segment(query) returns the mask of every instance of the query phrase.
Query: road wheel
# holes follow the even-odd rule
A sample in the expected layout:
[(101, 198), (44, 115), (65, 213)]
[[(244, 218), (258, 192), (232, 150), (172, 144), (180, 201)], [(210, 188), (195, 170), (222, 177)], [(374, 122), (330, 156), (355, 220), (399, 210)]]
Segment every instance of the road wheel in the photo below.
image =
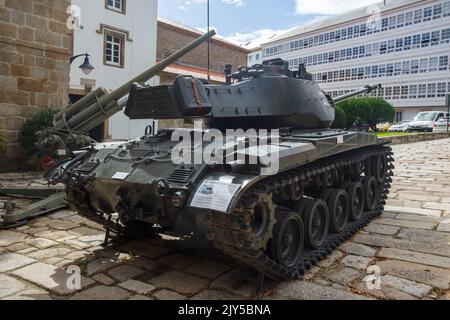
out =
[(359, 220), (362, 216), (364, 212), (365, 200), (364, 193), (364, 189), (362, 184), (358, 182), (355, 182), (348, 185), (347, 192), (349, 198), (350, 208), (350, 220), (355, 221)]
[(329, 212), (327, 204), (323, 200), (317, 199), (303, 199), (300, 206), (298, 206), (300, 214), (302, 216), (305, 228), (305, 242), (306, 246), (312, 249), (318, 249), (325, 241), (328, 235), (329, 223)]
[(298, 265), (302, 256), (304, 248), (304, 226), (301, 217), (298, 213), (291, 212), (287, 209), (278, 209), (276, 214), (277, 222), (274, 228), (274, 235), (271, 241), (271, 257), (281, 265), (287, 268), (291, 268)]
[(365, 198), (365, 208), (367, 211), (371, 211), (375, 209), (379, 195), (379, 190), (378, 186), (374, 177), (367, 177), (362, 180), (363, 188), (364, 186)]
[(330, 231), (334, 233), (338, 233), (342, 232), (345, 228), (348, 222), (349, 214), (349, 201), (347, 193), (343, 190), (337, 189), (333, 189), (327, 201), (328, 206), (330, 213)]
[(387, 158), (382, 155), (378, 155), (374, 157), (373, 156), (371, 163), (371, 174), (375, 179), (377, 184), (378, 183), (384, 183), (385, 180), (387, 175)]

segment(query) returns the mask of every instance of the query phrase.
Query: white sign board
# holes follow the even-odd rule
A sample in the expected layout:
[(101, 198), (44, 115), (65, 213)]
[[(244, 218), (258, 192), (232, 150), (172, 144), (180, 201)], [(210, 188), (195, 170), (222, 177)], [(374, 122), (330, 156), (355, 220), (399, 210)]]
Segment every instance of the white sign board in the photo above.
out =
[(233, 198), (240, 188), (241, 187), (239, 184), (235, 184), (222, 181), (205, 180), (202, 184), (198, 189), (192, 201), (191, 202), (191, 206), (197, 208), (208, 209), (221, 212), (227, 212)]

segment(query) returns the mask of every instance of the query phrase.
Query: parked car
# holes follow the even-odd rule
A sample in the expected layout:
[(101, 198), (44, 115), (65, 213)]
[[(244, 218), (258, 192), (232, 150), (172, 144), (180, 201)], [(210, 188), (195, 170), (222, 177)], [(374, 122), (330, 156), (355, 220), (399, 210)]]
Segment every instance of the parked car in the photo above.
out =
[(388, 131), (391, 132), (405, 132), (408, 130), (409, 124), (412, 122), (410, 121), (404, 121), (400, 122), (391, 126)]
[(447, 132), (447, 125), (450, 130), (450, 120), (449, 122), (447, 118), (443, 118), (445, 119), (441, 119), (435, 123), (434, 127), (433, 132)]
[(446, 118), (446, 114), (443, 112), (435, 112), (429, 111), (431, 112), (420, 112), (409, 125), (408, 130), (408, 131), (413, 132), (433, 132), (436, 123), (440, 121), (441, 120)]
[(388, 123), (377, 124), (377, 129), (381, 132), (387, 132), (391, 126), (391, 125), (392, 124)]

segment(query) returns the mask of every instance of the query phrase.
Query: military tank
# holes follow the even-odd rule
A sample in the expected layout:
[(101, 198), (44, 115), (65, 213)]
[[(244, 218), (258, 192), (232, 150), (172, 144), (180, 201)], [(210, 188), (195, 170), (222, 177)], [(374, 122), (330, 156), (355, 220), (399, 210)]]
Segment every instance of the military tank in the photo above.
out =
[(124, 114), (133, 119), (184, 119), (198, 121), (194, 129), (162, 129), (158, 131), (149, 126), (143, 136), (133, 141), (96, 145), (81, 151), (64, 170), (67, 175), (67, 196), (70, 207), (83, 216), (104, 225), (109, 235), (125, 235), (157, 226), (205, 236), (214, 246), (233, 258), (274, 279), (297, 279), (382, 212), (389, 192), (394, 161), (391, 149), (371, 133), (330, 129), (335, 117), (335, 103), (377, 89), (380, 85), (370, 86), (335, 99), (323, 92), (301, 65), (298, 71), (291, 71), (286, 61), (275, 59), (250, 67), (240, 67), (234, 74), (230, 65), (226, 65), (226, 85), (209, 84), (206, 80), (179, 76), (173, 84), (153, 87), (136, 83), (132, 87)]

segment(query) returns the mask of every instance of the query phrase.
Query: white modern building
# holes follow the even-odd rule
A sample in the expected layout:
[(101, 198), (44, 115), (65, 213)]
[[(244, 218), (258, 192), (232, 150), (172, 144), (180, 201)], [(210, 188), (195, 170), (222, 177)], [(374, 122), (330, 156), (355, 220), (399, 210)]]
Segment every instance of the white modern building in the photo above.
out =
[[(74, 55), (89, 53), (90, 61), (95, 68), (90, 74), (86, 75), (77, 67), (83, 63), (83, 56), (72, 63), (70, 76), (70, 88), (71, 98), (78, 95), (82, 96), (90, 90), (99, 87), (104, 87), (111, 90), (117, 88), (156, 63), (157, 30), (157, 0), (72, 0), (72, 13), (79, 16), (79, 22), (74, 32)], [(130, 121), (122, 112), (109, 119), (102, 129), (104, 139), (128, 139), (144, 135), (145, 127), (151, 123), (145, 120), (136, 120)]]
[(288, 60), (292, 69), (297, 69), (299, 64), (305, 64), (307, 69), (320, 84), (323, 90), (335, 96), (350, 92), (371, 83), (382, 83), (384, 88), (370, 95), (382, 97), (392, 103), (397, 111), (396, 120), (410, 120), (420, 111), (447, 111), (445, 95), (450, 93), (450, 75), (449, 66), (450, 44), (450, 0), (388, 0), (375, 5), (359, 9), (323, 20), (305, 27), (300, 27), (278, 36), (262, 46), (262, 59), (282, 58)]
[(252, 66), (256, 64), (262, 64), (263, 60), (262, 49), (261, 47), (259, 47), (251, 49), (251, 53), (248, 56), (248, 66)]

